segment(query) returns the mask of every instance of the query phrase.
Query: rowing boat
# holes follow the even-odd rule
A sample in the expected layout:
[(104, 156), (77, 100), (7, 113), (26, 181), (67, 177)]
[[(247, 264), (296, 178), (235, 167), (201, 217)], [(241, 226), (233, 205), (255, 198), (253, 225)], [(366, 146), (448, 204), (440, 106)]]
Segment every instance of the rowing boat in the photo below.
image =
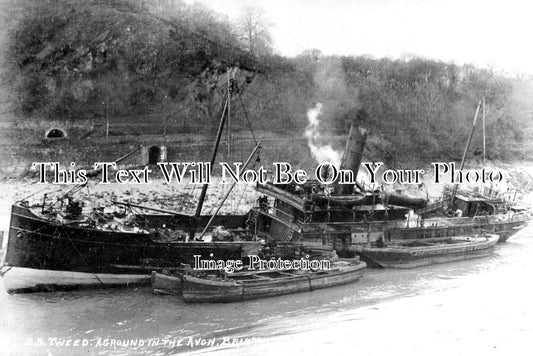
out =
[(296, 270), (282, 271), (276, 270), (246, 271), (218, 276), (211, 275), (195, 276), (190, 273), (186, 273), (179, 275), (166, 275), (154, 272), (152, 276), (152, 286), (155, 293), (181, 294), (185, 302), (191, 303), (220, 302), (233, 302), (251, 299), (270, 297), (332, 287), (354, 282), (360, 278), (367, 264), (356, 259), (332, 262), (330, 269), (311, 271)]

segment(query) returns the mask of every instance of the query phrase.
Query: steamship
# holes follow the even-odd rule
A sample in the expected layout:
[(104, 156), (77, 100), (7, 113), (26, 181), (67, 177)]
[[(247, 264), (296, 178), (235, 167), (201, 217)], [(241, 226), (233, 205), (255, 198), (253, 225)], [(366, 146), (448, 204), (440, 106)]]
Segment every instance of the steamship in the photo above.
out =
[[(252, 219), (256, 230), (259, 235), (278, 246), (296, 245), (306, 248), (335, 250), (341, 257), (351, 257), (355, 254), (360, 254), (365, 259), (365, 248), (383, 247), (396, 241), (427, 239), (469, 235), (481, 232), (497, 234), (501, 243), (525, 226), (531, 215), (526, 211), (512, 207), (503, 199), (489, 195), (459, 192), (453, 196), (445, 195), (442, 201), (428, 206), (426, 199), (412, 198), (405, 195), (381, 190), (365, 190), (364, 186), (341, 184), (326, 186), (317, 181), (309, 181), (304, 184), (296, 184), (276, 185), (267, 183), (258, 185), (257, 190), (263, 195), (258, 199), (259, 205), (252, 211)], [(360, 166), (367, 136), (366, 130), (358, 127), (354, 120), (350, 129), (340, 169), (353, 171), (356, 178)], [(457, 217), (450, 216), (445, 213), (450, 206), (463, 211), (463, 216)]]
[[(61, 217), (59, 211), (47, 211), (41, 207), (29, 207), (25, 202), (12, 205), (11, 219), (7, 247), (0, 271), (7, 293), (13, 293), (73, 289), (88, 287), (105, 287), (150, 284), (150, 272), (165, 269), (178, 269), (182, 263), (191, 265), (194, 255), (217, 259), (239, 259), (250, 254), (258, 254), (260, 242), (248, 241), (188, 241), (184, 227), (193, 225), (194, 218), (186, 215), (135, 215), (134, 219), (118, 216), (95, 217), (72, 214), (72, 207), (66, 209), (67, 214)], [(227, 226), (228, 232), (241, 230), (246, 219), (246, 214), (241, 216), (218, 216), (215, 224)], [(209, 217), (201, 216), (199, 227), (205, 226)]]

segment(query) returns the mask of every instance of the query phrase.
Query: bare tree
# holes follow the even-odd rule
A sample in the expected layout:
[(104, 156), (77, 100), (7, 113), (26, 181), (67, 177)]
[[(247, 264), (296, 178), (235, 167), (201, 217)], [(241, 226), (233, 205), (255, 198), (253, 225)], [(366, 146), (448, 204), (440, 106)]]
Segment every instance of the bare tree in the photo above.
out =
[(314, 61), (318, 61), (324, 57), (323, 53), (318, 49), (307, 49), (303, 51), (299, 56), (310, 59)]
[(266, 55), (272, 53), (272, 40), (270, 32), (272, 25), (266, 17), (264, 12), (262, 9), (255, 7), (244, 7), (238, 21), (238, 26), (240, 33), (240, 37), (246, 49), (252, 54), (258, 56)]

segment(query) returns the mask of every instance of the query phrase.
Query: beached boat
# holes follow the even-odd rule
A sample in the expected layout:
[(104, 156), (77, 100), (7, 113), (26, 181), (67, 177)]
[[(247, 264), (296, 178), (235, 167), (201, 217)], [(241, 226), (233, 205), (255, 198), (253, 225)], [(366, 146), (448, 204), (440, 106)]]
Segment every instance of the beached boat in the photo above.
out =
[[(426, 226), (436, 226), (438, 234), (442, 232), (439, 226), (444, 226), (449, 236), (481, 230), (499, 235), (499, 242), (504, 242), (511, 236), (527, 225), (532, 216), (528, 208), (515, 205), (517, 191), (509, 191), (500, 192), (491, 185), (483, 187), (481, 192), (477, 186), (474, 191), (459, 191), (459, 184), (455, 183), (450, 190), (445, 189), (442, 198), (435, 203), (422, 208), (417, 211), (421, 218), (417, 227), (419, 231), (416, 237), (421, 232), (424, 237), (428, 233), (422, 229)], [(459, 172), (463, 170), (472, 139), (475, 131), (479, 111), (482, 107), (483, 127), (485, 123), (485, 99), (483, 98), (478, 104), (474, 117), (470, 134), (465, 147), (459, 168)], [(483, 161), (485, 161), (485, 145), (483, 151)], [(485, 142), (485, 132), (483, 128), (483, 142)], [(427, 218), (436, 218), (431, 221)]]
[[(503, 194), (486, 187), (481, 192), (475, 191), (459, 191), (453, 196), (452, 191), (445, 190), (442, 199), (438, 202), (417, 212), (420, 217), (417, 221), (412, 221), (409, 231), (398, 231), (396, 238), (405, 239), (461, 235), (470, 234), (480, 230), (499, 235), (499, 242), (503, 242), (526, 226), (531, 219), (531, 212), (526, 208), (513, 205), (508, 192)], [(460, 211), (462, 216), (452, 216), (455, 211)], [(452, 205), (455, 210), (451, 211)]]
[(482, 234), (484, 235), (462, 236), (454, 236), (446, 238), (407, 240), (403, 240), (395, 241), (388, 245), (380, 247), (362, 247), (361, 255), (368, 262), (381, 267), (388, 268), (411, 268), (436, 264), (463, 260), (488, 256), (493, 250), (498, 240), (498, 235), (492, 234)]
[[(176, 268), (183, 264), (193, 264), (194, 255), (223, 260), (235, 260), (259, 252), (262, 242), (254, 241), (246, 231), (247, 215), (215, 216), (201, 216), (202, 208), (208, 185), (204, 183), (195, 215), (186, 215), (178, 212), (138, 205), (128, 202), (112, 202), (118, 210), (106, 211), (109, 207), (97, 207), (85, 212), (83, 202), (74, 199), (74, 191), (81, 189), (82, 185), (75, 187), (55, 200), (45, 197), (36, 205), (23, 200), (13, 204), (6, 252), (0, 268), (5, 288), (10, 293), (71, 289), (83, 287), (101, 287), (149, 284), (151, 271)], [(229, 85), (210, 164), (212, 168), (216, 156), (232, 93)], [(225, 229), (217, 229), (212, 233), (206, 230), (214, 224), (224, 225)], [(257, 145), (243, 169), (257, 150)]]
[(231, 302), (268, 297), (327, 288), (354, 282), (361, 277), (366, 266), (365, 262), (355, 261), (338, 261), (331, 264), (330, 270), (304, 271), (299, 270), (289, 271), (268, 270), (264, 271), (252, 271), (227, 274), (225, 278), (205, 277), (196, 277), (185, 273), (181, 278), (181, 293), (185, 302), (191, 303), (222, 302)]
[(3, 263), (0, 270), (6, 290), (11, 293), (92, 287), (140, 284), (149, 284), (150, 274), (153, 270), (176, 267), (183, 263), (193, 263), (193, 254), (218, 259), (237, 259), (259, 251), (261, 243), (253, 241), (230, 241), (190, 241), (186, 241), (185, 232), (180, 230), (162, 229), (143, 229), (135, 226), (121, 227), (109, 222), (100, 226), (92, 220), (72, 221), (51, 220), (23, 205), (15, 204), (12, 209), (8, 243)]

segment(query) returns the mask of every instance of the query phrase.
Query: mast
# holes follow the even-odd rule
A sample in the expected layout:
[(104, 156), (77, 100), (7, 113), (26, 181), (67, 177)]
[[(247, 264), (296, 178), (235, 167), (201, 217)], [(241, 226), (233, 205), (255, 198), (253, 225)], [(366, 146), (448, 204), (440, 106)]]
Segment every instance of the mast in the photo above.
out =
[[(475, 114), (473, 122), (472, 130), (471, 130), (469, 138), (462, 157), (461, 164), (459, 170), (463, 170), (466, 157), (468, 151), (471, 143), (476, 126), (478, 114), (481, 106), (482, 104), (482, 99), (478, 104)], [(452, 191), (451, 202), (452, 209), (454, 209), (455, 205), (455, 197), (457, 192), (458, 184), (459, 183), (455, 183)]]
[(486, 114), (485, 107), (485, 97), (483, 97), (482, 112), (482, 123), (483, 141), (483, 163), (485, 166), (486, 150), (486, 144), (485, 125), (485, 118)]
[[(210, 174), (212, 171), (213, 167), (216, 157), (224, 126), (226, 119), (226, 112), (230, 98), (230, 94), (228, 91), (221, 118), (219, 125), (217, 135), (214, 146), (210, 162)], [(197, 219), (200, 217), (207, 190), (208, 184), (204, 182), (202, 189), (199, 199), (198, 205), (196, 210), (195, 217)]]
[[(231, 102), (232, 101), (228, 100), (227, 107), (227, 156), (229, 161), (231, 154), (231, 132), (230, 127), (231, 121), (230, 123), (231, 117)], [(227, 75), (227, 90), (229, 96), (231, 89), (230, 71), (228, 68)]]
[[(229, 126), (229, 114), (231, 97), (230, 72), (228, 68), (228, 79), (226, 99), (224, 105), (222, 112), (221, 118), (218, 129), (217, 135), (214, 146), (210, 162), (210, 175), (212, 172), (213, 168), (225, 124), (227, 120)], [(195, 221), (198, 221), (202, 211), (203, 204), (205, 200), (208, 184), (204, 183), (199, 199), (198, 205), (195, 214)], [(195, 231), (195, 227), (191, 226), (190, 235), (192, 238)], [(229, 132), (228, 135), (228, 155), (230, 150), (229, 143)]]

